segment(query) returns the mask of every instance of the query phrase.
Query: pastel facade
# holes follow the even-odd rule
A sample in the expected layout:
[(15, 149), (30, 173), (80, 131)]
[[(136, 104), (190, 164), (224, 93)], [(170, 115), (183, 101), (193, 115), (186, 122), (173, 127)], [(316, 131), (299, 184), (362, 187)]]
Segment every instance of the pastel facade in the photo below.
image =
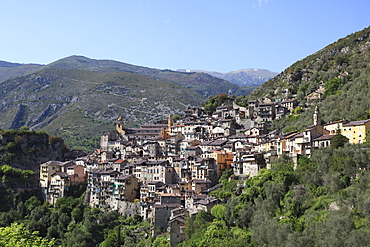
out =
[(349, 143), (354, 144), (360, 144), (365, 142), (366, 134), (369, 133), (370, 129), (370, 119), (367, 120), (355, 121), (354, 121), (346, 123), (342, 125), (342, 132), (341, 130), (342, 135), (343, 135), (349, 139)]

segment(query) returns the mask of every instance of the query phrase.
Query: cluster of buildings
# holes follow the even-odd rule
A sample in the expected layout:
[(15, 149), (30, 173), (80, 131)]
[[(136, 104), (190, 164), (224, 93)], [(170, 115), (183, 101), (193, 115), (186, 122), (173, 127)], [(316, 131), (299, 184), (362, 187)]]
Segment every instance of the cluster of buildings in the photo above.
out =
[(190, 108), (175, 122), (170, 115), (167, 120), (155, 124), (142, 126), (138, 128), (126, 128), (122, 118), (117, 119), (116, 130), (101, 135), (100, 148), (88, 156), (67, 162), (50, 161), (40, 165), (40, 183), (45, 199), (54, 204), (73, 184), (86, 183), (86, 204), (106, 210), (115, 210), (125, 215), (141, 215), (143, 219), (154, 223), (153, 234), (157, 234), (170, 229), (171, 242), (182, 241), (185, 214), (194, 214), (201, 210), (210, 211), (219, 201), (209, 194), (221, 186), (217, 183), (223, 171), (233, 169), (235, 178), (241, 179), (256, 176), (261, 168), (269, 168), (276, 158), (285, 153), (295, 159), (301, 155), (310, 155), (313, 149), (330, 146), (335, 135), (340, 131), (349, 143), (361, 143), (370, 129), (370, 120), (351, 122), (345, 120), (322, 125), (319, 109), (315, 109), (313, 125), (309, 126), (302, 132), (282, 133), (276, 130), (268, 132), (268, 122), (293, 111), (296, 106), (296, 99), (279, 102), (267, 102), (249, 101), (248, 109), (237, 106), (221, 106), (209, 117), (201, 108)]

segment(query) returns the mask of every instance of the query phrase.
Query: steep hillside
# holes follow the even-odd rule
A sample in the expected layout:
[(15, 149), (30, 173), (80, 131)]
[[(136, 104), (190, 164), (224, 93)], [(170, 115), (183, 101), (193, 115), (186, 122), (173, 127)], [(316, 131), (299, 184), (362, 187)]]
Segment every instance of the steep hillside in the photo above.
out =
[(236, 96), (249, 94), (251, 90), (248, 88), (243, 88), (222, 79), (217, 78), (205, 73), (187, 73), (169, 70), (162, 70), (133, 65), (111, 60), (99, 60), (91, 59), (81, 56), (71, 56), (57, 61), (46, 66), (47, 68), (66, 69), (80, 69), (108, 73), (116, 72), (120, 71), (138, 74), (144, 76), (157, 80), (172, 82), (195, 91), (207, 97), (216, 95), (225, 92), (231, 94), (238, 95)]
[[(283, 97), (284, 92), (288, 91), (288, 97), (296, 96), (305, 112), (299, 117), (298, 121), (291, 122), (286, 119), (281, 120), (275, 127), (287, 127), (287, 129), (301, 129), (312, 121), (312, 105), (319, 105), (322, 115), (322, 121), (327, 122), (342, 119), (357, 120), (370, 118), (370, 92), (369, 88), (370, 82), (370, 26), (368, 28), (350, 35), (295, 63), (277, 76), (257, 88), (247, 99), (258, 98), (265, 96), (269, 96), (279, 98)], [(322, 85), (325, 89), (319, 101), (313, 101), (306, 97), (316, 91)]]
[(257, 175), (244, 181), (238, 180), (236, 176), (228, 177), (226, 171), (221, 177), (222, 188), (216, 191), (209, 194), (217, 197), (224, 202), (213, 207), (208, 214), (203, 211), (199, 212), (195, 217), (187, 217), (184, 231), (187, 237), (185, 241), (180, 244), (184, 247), (197, 246), (231, 246), (235, 247), (254, 246), (349, 246), (364, 247), (370, 245), (368, 199), (370, 195), (370, 150), (366, 143), (362, 145), (351, 145), (336, 149), (332, 147), (319, 149), (314, 152), (310, 158), (304, 155), (299, 158), (296, 168), (292, 161), (287, 157), (282, 156), (273, 164), (271, 169), (261, 169)]
[(26, 64), (12, 63), (4, 61), (0, 61), (0, 82), (13, 78), (26, 75), (35, 71), (43, 66), (44, 65), (32, 64)]
[(257, 87), (261, 85), (278, 74), (279, 73), (268, 71), (270, 70), (262, 69), (242, 69), (242, 70), (227, 72), (229, 73), (223, 73), (211, 71), (195, 70), (191, 70), (191, 72), (199, 72), (206, 73), (218, 78), (226, 80), (234, 84), (241, 86)]
[(39, 164), (52, 160), (64, 161), (69, 152), (62, 139), (58, 137), (49, 135), (42, 131), (37, 132), (25, 130), (6, 130), (4, 131), (0, 131), (0, 165), (8, 164), (14, 168), (18, 168), (24, 170), (31, 170), (38, 174), (39, 172)]
[(37, 72), (26, 76), (16, 78), (3, 82), (0, 94), (1, 99), (0, 106), (0, 128), (5, 129), (11, 128), (16, 129), (22, 126), (28, 126), (36, 130), (43, 129), (50, 133), (64, 138), (70, 146), (76, 148), (83, 147), (89, 144), (89, 139), (98, 136), (104, 131), (111, 130), (113, 124), (119, 116), (123, 116), (124, 120), (128, 126), (136, 126), (165, 118), (170, 114), (176, 114), (190, 106), (199, 105), (205, 98), (195, 92), (174, 83), (152, 79), (138, 74), (105, 70), (103, 71), (81, 69), (57, 69), (49, 66)]

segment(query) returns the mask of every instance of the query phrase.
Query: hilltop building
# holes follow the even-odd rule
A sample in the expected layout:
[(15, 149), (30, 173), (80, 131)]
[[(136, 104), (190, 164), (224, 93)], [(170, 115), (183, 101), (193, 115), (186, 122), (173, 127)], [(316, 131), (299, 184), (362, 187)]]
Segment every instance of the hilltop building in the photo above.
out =
[(278, 100), (266, 97), (261, 100), (252, 100), (248, 102), (248, 108), (237, 106), (219, 106), (211, 116), (207, 116), (201, 108), (188, 108), (180, 118), (175, 120), (170, 116), (157, 124), (143, 125), (138, 128), (127, 128), (122, 118), (118, 118), (114, 130), (101, 136), (100, 147), (88, 156), (69, 162), (51, 161), (40, 165), (40, 184), (45, 199), (54, 204), (57, 199), (66, 196), (71, 185), (86, 182), (87, 186), (85, 201), (91, 206), (106, 210), (115, 210), (123, 215), (132, 216), (137, 215), (154, 224), (153, 235), (159, 234), (166, 230), (170, 231), (172, 246), (182, 240), (185, 214), (195, 214), (201, 210), (210, 211), (219, 201), (208, 194), (221, 186), (218, 182), (223, 172), (232, 170), (234, 174), (233, 179), (238, 180), (238, 185), (242, 188), (245, 179), (256, 176), (261, 169), (269, 169), (274, 161), (281, 155), (288, 155), (296, 162), (301, 155), (310, 156), (315, 149), (332, 146), (334, 136), (340, 133), (345, 136), (343, 140), (352, 143), (362, 143), (370, 129), (370, 120), (349, 122), (344, 120), (323, 125), (319, 108), (315, 108), (313, 115), (313, 125), (308, 126), (301, 132), (294, 131), (286, 133), (276, 130), (269, 132), (270, 122), (289, 114), (293, 114), (298, 105), (296, 99)]

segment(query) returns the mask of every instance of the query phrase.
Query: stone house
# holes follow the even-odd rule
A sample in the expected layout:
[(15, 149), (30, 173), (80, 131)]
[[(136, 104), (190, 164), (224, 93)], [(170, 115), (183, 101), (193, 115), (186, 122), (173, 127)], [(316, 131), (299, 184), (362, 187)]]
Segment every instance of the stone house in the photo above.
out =
[(187, 158), (191, 156), (196, 157), (196, 156), (200, 156), (202, 153), (202, 149), (198, 146), (187, 146), (185, 150), (184, 157)]
[(298, 106), (298, 102), (297, 99), (292, 99), (288, 100), (285, 100), (281, 102), (280, 101), (280, 105), (288, 110), (288, 112), (287, 113), (292, 111)]
[(185, 208), (188, 210), (190, 215), (193, 215), (197, 213), (201, 210), (203, 210), (209, 214), (213, 206), (219, 203), (219, 200), (214, 197), (207, 195), (193, 195), (185, 198)]
[(192, 181), (191, 179), (192, 191), (196, 194), (201, 194), (203, 190), (205, 190), (211, 187), (212, 186), (212, 182), (208, 179), (193, 179)]
[(276, 114), (275, 107), (275, 103), (259, 103), (257, 114), (258, 114), (256, 120), (256, 121), (261, 122), (269, 122), (275, 119)]
[(232, 165), (234, 172), (235, 176), (241, 176), (245, 177), (247, 176), (252, 177), (257, 176), (260, 169), (266, 168), (266, 163), (264, 157), (262, 153), (255, 153), (239, 152), (235, 154)]
[(75, 184), (77, 184), (85, 182), (85, 168), (83, 165), (79, 164), (73, 164), (66, 167), (66, 172), (70, 178), (70, 181), (72, 185)]
[(120, 175), (116, 177), (115, 178), (113, 186), (113, 196), (116, 200), (120, 200), (125, 201), (134, 202), (134, 200), (139, 198), (139, 184), (138, 180), (135, 176), (131, 175)]
[(174, 169), (170, 164), (168, 160), (163, 160), (165, 161), (145, 161), (138, 163), (137, 162), (133, 172), (133, 173), (139, 180), (141, 183), (145, 184), (151, 181), (160, 181), (164, 183), (165, 184), (170, 184), (175, 182), (176, 176)]
[(110, 204), (108, 200), (111, 196), (113, 192), (113, 186), (115, 179), (121, 172), (110, 169), (112, 170), (104, 170), (96, 169), (88, 172), (87, 181), (88, 185), (87, 186), (87, 198), (91, 207), (105, 208), (109, 206)]
[(290, 112), (288, 108), (281, 105), (278, 105), (275, 110), (276, 110), (276, 119), (280, 119), (287, 115)]
[(168, 223), (170, 236), (170, 247), (175, 247), (181, 242), (185, 240), (185, 231), (184, 233), (185, 225), (185, 217), (186, 217), (184, 213), (175, 214), (172, 212), (177, 211), (179, 211), (179, 207), (171, 211), (171, 215), (170, 219)]
[(163, 232), (168, 228), (168, 224), (170, 220), (171, 215), (171, 211), (177, 208), (181, 207), (181, 204), (171, 203), (167, 203), (163, 204), (155, 204), (154, 207), (154, 211), (153, 216), (154, 214), (153, 223), (154, 224), (153, 235), (155, 236)]
[(70, 185), (70, 181), (69, 176), (66, 172), (56, 172), (51, 175), (51, 177), (50, 184), (48, 188), (48, 191), (46, 199), (50, 204), (55, 204), (58, 199), (64, 197), (65, 195), (65, 191), (68, 191)]
[(49, 189), (51, 182), (52, 175), (56, 173), (57, 172), (66, 172), (66, 168), (71, 162), (50, 161), (47, 162), (40, 165), (40, 175), (39, 180), (41, 191), (41, 192), (43, 199), (47, 200), (49, 191)]

